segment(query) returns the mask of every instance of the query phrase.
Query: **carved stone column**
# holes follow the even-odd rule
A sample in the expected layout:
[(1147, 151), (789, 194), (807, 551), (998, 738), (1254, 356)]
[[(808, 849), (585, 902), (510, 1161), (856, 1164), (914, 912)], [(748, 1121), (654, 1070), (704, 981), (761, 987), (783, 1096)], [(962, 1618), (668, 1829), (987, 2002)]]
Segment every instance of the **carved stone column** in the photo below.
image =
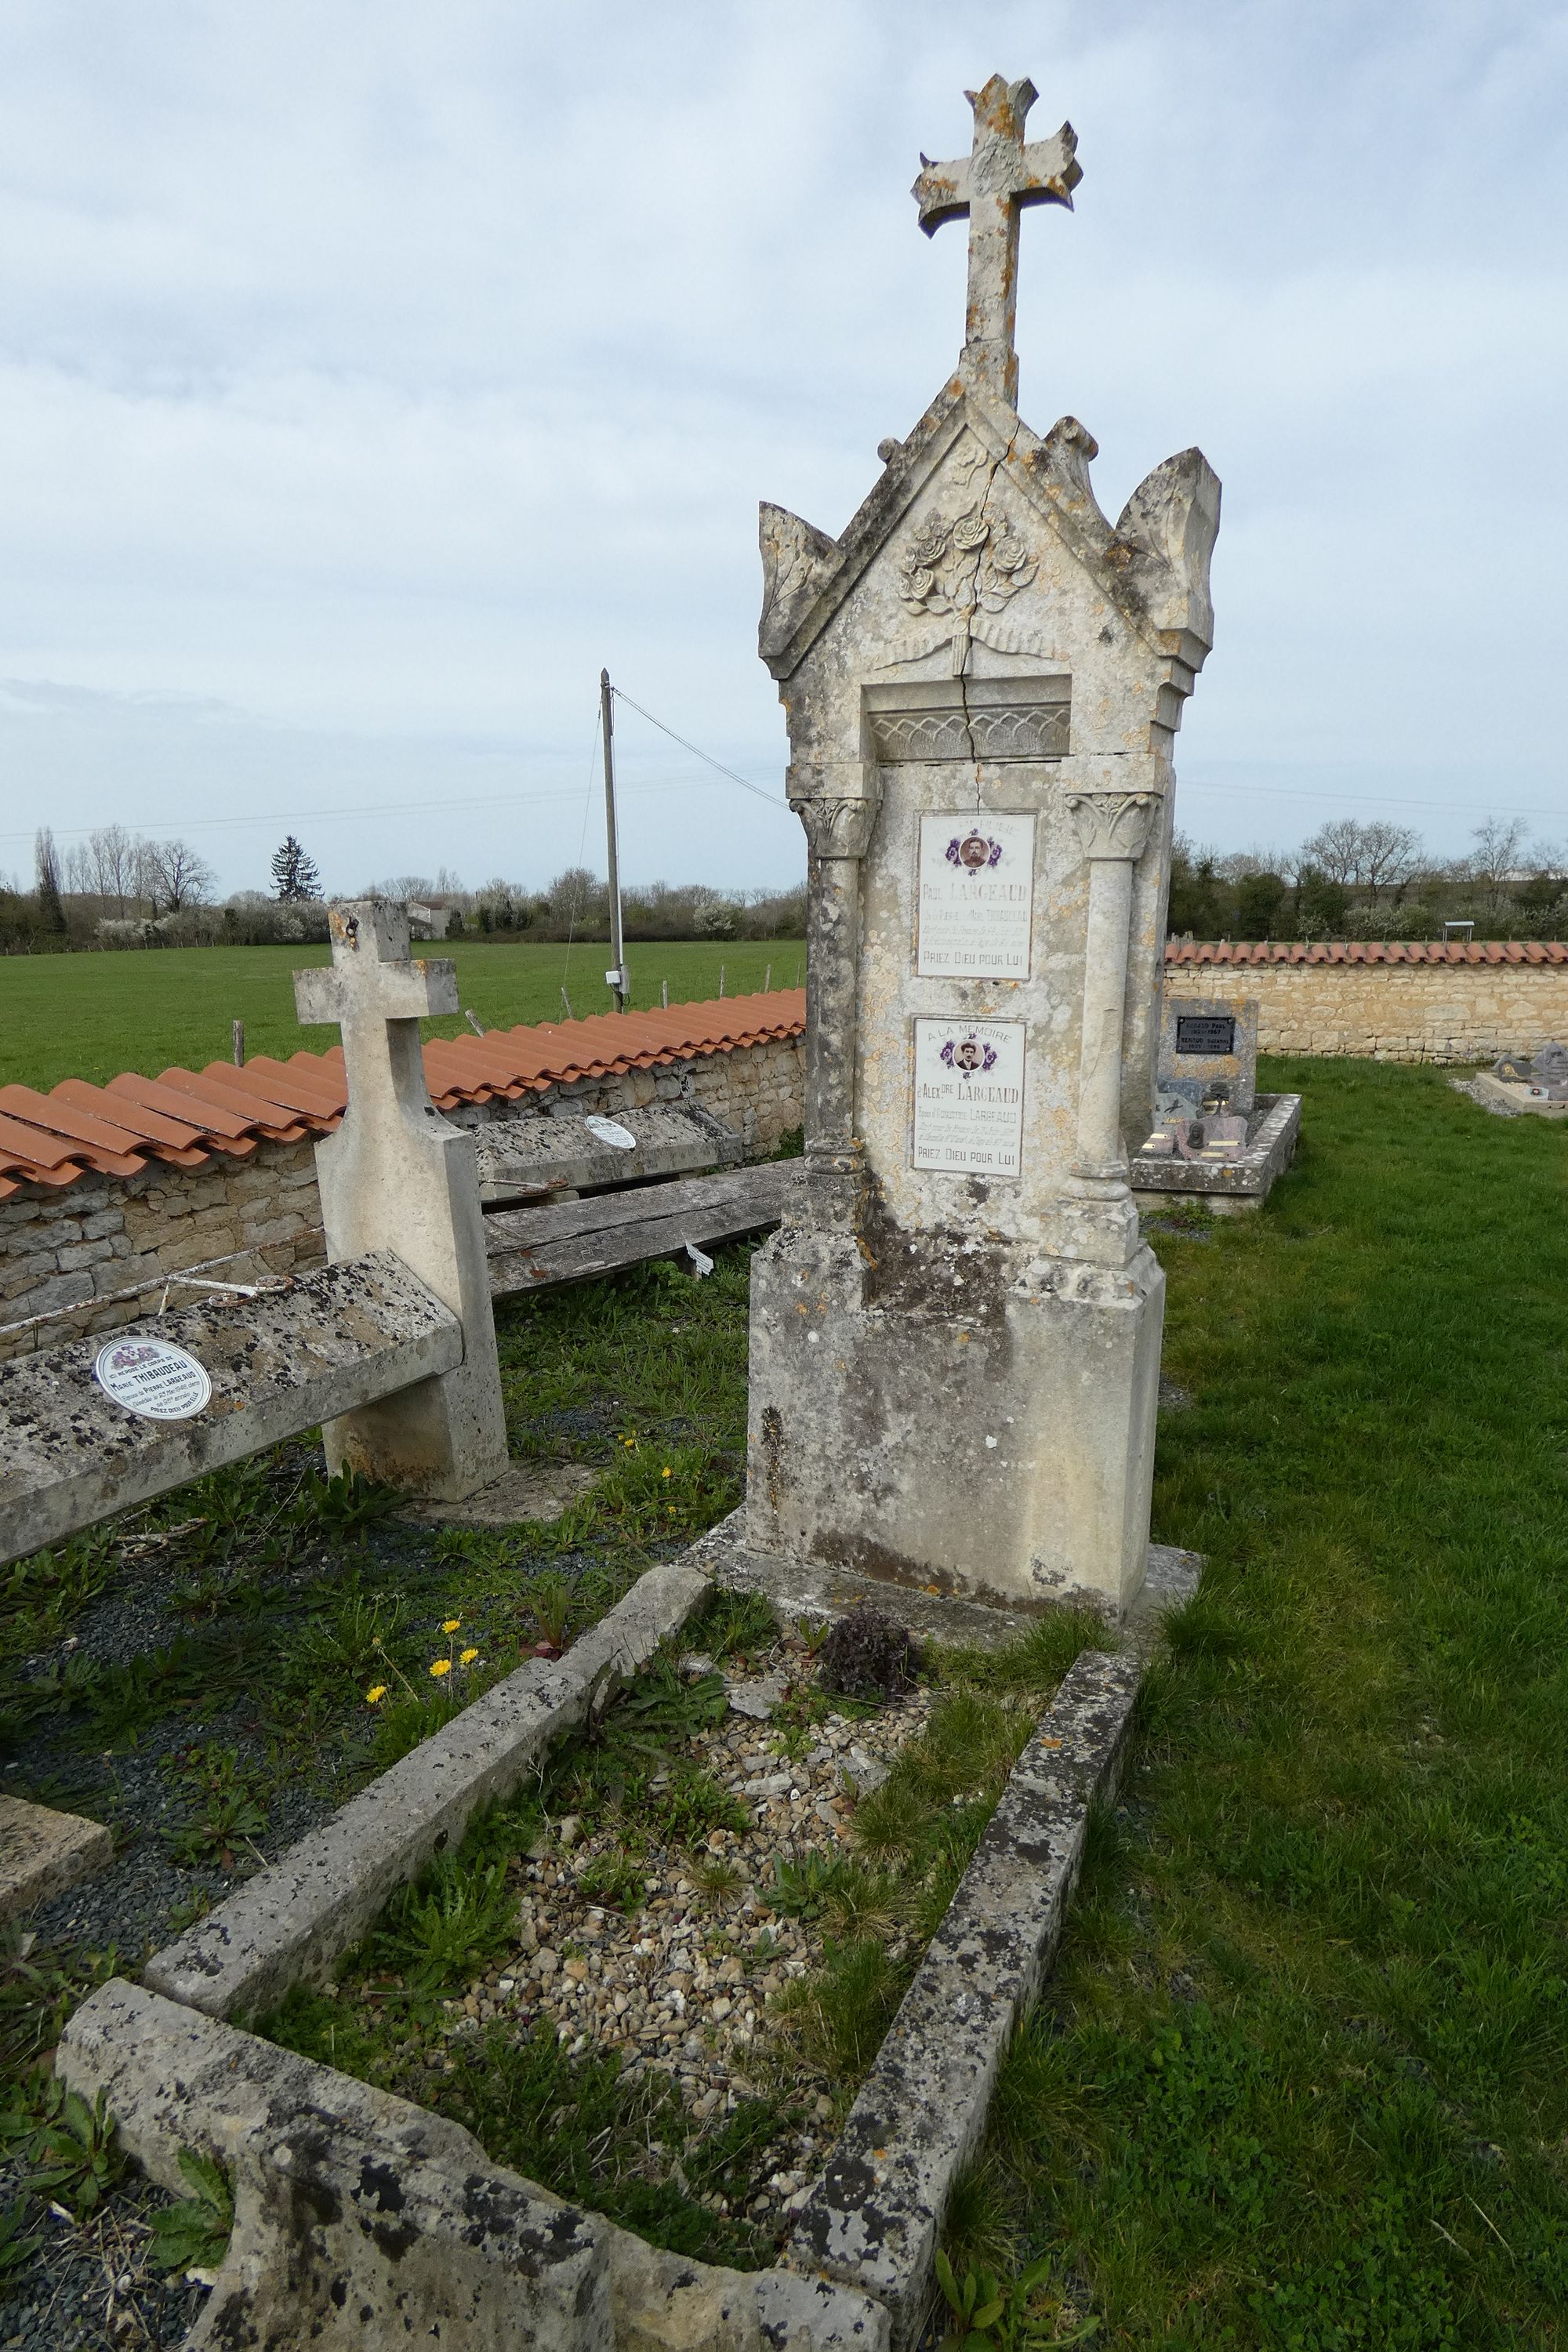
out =
[(1147, 845), (1160, 794), (1145, 791), (1067, 793), (1089, 874), (1079, 1071), (1075, 1190), (1094, 1198), (1117, 1199), (1127, 1192), (1127, 1165), (1121, 1131), (1121, 1058), (1133, 869)]
[(843, 1179), (859, 1180), (861, 1156), (854, 1128), (861, 862), (868, 849), (879, 797), (830, 793), (798, 796), (792, 792), (790, 804), (801, 818), (808, 839), (807, 1003), (805, 1124), (808, 1180), (817, 1191), (824, 1181), (836, 1193)]

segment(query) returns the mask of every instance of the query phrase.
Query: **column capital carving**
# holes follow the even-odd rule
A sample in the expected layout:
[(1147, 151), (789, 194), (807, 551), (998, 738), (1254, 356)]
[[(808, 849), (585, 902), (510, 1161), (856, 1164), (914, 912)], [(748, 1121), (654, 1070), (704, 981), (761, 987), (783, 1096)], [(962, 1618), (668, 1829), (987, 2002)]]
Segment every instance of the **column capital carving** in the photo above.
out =
[(867, 855), (879, 803), (876, 798), (821, 795), (791, 799), (790, 804), (805, 825), (811, 853), (817, 858), (858, 860)]
[(1083, 856), (1089, 860), (1138, 860), (1148, 845), (1154, 814), (1164, 796), (1151, 791), (1068, 792), (1064, 796), (1074, 818)]

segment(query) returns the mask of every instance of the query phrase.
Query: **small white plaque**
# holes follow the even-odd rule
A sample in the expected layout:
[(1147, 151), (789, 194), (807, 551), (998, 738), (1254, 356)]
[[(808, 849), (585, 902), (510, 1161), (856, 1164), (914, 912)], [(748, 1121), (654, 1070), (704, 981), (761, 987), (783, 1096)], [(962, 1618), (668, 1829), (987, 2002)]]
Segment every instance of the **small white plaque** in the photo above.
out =
[(583, 1123), (598, 1140), (619, 1150), (634, 1150), (637, 1148), (637, 1140), (635, 1135), (623, 1125), (601, 1115), (586, 1115)]
[(913, 1165), (916, 1169), (1011, 1176), (1021, 1173), (1026, 1025), (1022, 1022), (917, 1018), (914, 1023)]
[(1036, 819), (1032, 814), (998, 814), (973, 811), (927, 814), (920, 821), (916, 971), (918, 976), (1028, 979), (1031, 967), (1031, 925)]
[(192, 1418), (203, 1410), (211, 1397), (211, 1380), (205, 1367), (185, 1350), (163, 1339), (134, 1334), (110, 1342), (101, 1349), (95, 1360), (94, 1374), (104, 1392), (114, 1402), (137, 1415), (163, 1422)]

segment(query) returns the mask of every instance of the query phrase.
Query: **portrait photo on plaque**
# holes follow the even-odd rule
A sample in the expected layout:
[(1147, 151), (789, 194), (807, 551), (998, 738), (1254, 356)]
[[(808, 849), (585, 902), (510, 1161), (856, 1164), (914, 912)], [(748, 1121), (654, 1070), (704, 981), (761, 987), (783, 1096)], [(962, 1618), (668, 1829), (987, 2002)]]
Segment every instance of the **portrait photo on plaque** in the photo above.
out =
[(1036, 822), (1035, 814), (971, 812), (927, 813), (920, 820), (916, 958), (916, 976), (1026, 980), (1030, 974)]
[(918, 1170), (1015, 1176), (1021, 1174), (1026, 1024), (1014, 1021), (918, 1018), (914, 1021), (912, 1165)]

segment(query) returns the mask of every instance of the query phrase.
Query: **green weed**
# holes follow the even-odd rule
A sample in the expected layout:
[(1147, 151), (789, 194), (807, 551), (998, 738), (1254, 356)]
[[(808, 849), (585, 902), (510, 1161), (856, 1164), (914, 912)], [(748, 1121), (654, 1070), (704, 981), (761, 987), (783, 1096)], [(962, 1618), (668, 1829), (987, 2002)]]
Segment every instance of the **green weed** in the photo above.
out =
[(631, 1913), (638, 1911), (647, 1898), (644, 1871), (628, 1854), (610, 1849), (595, 1855), (577, 1881), (581, 1890), (594, 1901)]
[(822, 1968), (786, 1985), (773, 2005), (782, 2029), (811, 2066), (831, 2079), (858, 2080), (876, 2055), (912, 1970), (895, 1965), (879, 1937), (855, 1937), (840, 1941), (826, 1939)]
[(79, 2221), (89, 2217), (124, 2172), (126, 2158), (115, 2144), (116, 2126), (101, 2089), (90, 2105), (56, 2075), (35, 2075), (19, 2084), (6, 2111), (0, 2117), (0, 2143), (20, 2169), (23, 2188), (42, 2201), (62, 2203)]
[(266, 1815), (258, 1799), (252, 1776), (243, 1773), (237, 1751), (214, 1742), (186, 1751), (173, 1766), (173, 1777), (192, 1807), (185, 1820), (169, 1837), (172, 1857), (182, 1868), (214, 1863), (227, 1872), (236, 1867), (237, 1849), (264, 1834)]
[(218, 2162), (191, 2148), (181, 2148), (177, 2160), (180, 2172), (194, 2193), (163, 2209), (153, 2216), (149, 2257), (154, 2267), (168, 2274), (191, 2269), (216, 2270), (226, 2252), (234, 2220), (234, 2198), (230, 2179)]
[(464, 1856), (442, 1856), (417, 1885), (403, 1891), (389, 1907), (384, 1924), (372, 1939), (372, 1957), (400, 1969), (413, 1986), (425, 1992), (466, 1987), (485, 1963), (507, 1948), (516, 1926), (517, 1903), (499, 1862), (476, 1871)]
[(30, 2269), (42, 2245), (41, 2232), (28, 2229), (29, 2201), (23, 2197), (0, 2212), (0, 2286), (20, 2281), (22, 2274)]

